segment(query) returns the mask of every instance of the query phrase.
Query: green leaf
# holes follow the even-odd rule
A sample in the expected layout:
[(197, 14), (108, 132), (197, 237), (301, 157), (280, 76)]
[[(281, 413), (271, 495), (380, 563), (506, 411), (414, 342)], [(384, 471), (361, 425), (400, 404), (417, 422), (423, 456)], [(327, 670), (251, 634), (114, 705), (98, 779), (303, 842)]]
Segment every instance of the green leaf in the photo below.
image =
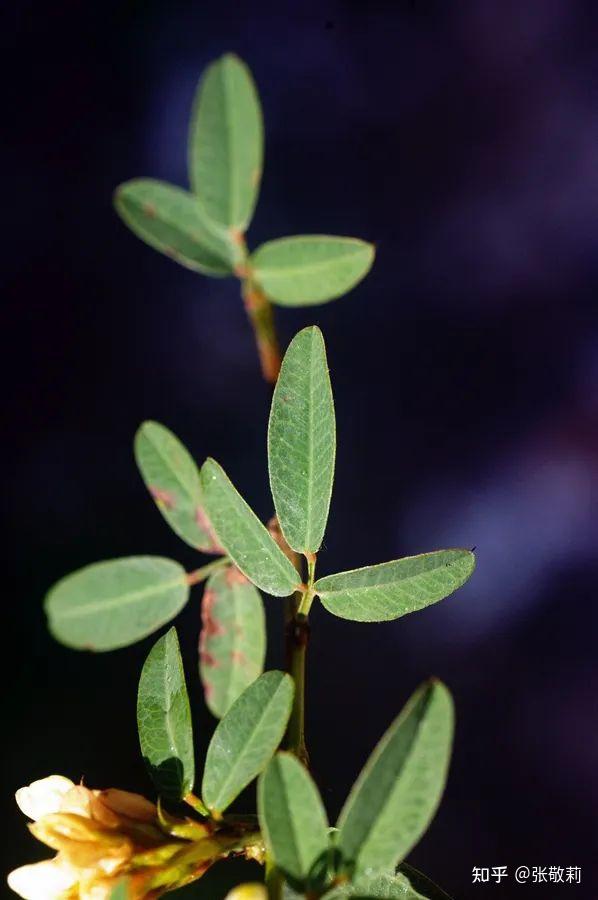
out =
[(384, 874), (366, 875), (359, 878), (352, 884), (341, 886), (326, 895), (326, 900), (372, 900), (423, 900), (435, 900), (434, 895), (425, 895), (418, 892), (403, 873), (395, 875)]
[(267, 849), (277, 867), (287, 876), (306, 885), (317, 878), (317, 870), (326, 858), (330, 846), (328, 821), (319, 792), (312, 778), (302, 764), (290, 753), (277, 753), (261, 776), (258, 785), (258, 812), (260, 825)]
[(282, 306), (308, 306), (332, 300), (346, 293), (363, 279), (371, 267), (374, 257), (374, 246), (359, 239), (318, 235), (280, 238), (263, 244), (253, 253), (250, 260), (253, 276), (270, 299)]
[(190, 130), (189, 151), (189, 168), (191, 185), (209, 216), (220, 225), (244, 232), (252, 216), (258, 195), (263, 163), (263, 125), (259, 97), (249, 69), (237, 56), (228, 53), (210, 65), (201, 79), (194, 106)]
[(320, 548), (327, 521), (333, 482), (335, 457), (335, 415), (324, 341), (318, 327), (310, 327), (298, 332), (286, 352), (274, 392), (268, 431), (268, 446), (270, 483), (280, 527), (289, 546), (297, 552), (314, 553)]
[(151, 776), (160, 794), (171, 799), (180, 799), (192, 790), (194, 782), (194, 750), (190, 707), (177, 634), (174, 627), (156, 642), (145, 661), (139, 683), (137, 706), (137, 719), (141, 751)]
[(468, 580), (475, 568), (475, 556), (470, 550), (452, 549), (427, 553), (323, 577), (316, 582), (315, 591), (328, 611), (339, 617), (355, 621), (370, 622), (391, 620), (426, 607), (450, 595)]
[(262, 599), (258, 590), (235, 567), (227, 567), (211, 576), (205, 588), (202, 603), (202, 630), (200, 638), (200, 671), (207, 705), (215, 716), (222, 717), (245, 689), (260, 676), (263, 670), (266, 646), (265, 616)]
[(376, 747), (350, 793), (339, 818), (338, 846), (347, 868), (357, 874), (392, 869), (404, 858), (425, 831), (434, 815), (444, 789), (452, 742), (454, 718), (452, 698), (443, 683), (432, 680), (417, 690)]
[(157, 422), (147, 421), (140, 426), (135, 437), (134, 448), (136, 461), (144, 481), (158, 508), (165, 519), (179, 537), (192, 547), (206, 553), (217, 553), (221, 550), (216, 546), (203, 508), (198, 468), (190, 454), (179, 440), (169, 429)]
[(223, 276), (232, 274), (238, 255), (233, 242), (208, 219), (197, 198), (180, 188), (154, 179), (140, 178), (126, 182), (116, 189), (114, 201), (116, 210), (122, 219), (135, 234), (151, 246), (191, 270), (214, 276)]
[(264, 768), (278, 747), (285, 731), (292, 707), (294, 687), (291, 677), (283, 672), (271, 671), (265, 673), (244, 691), (218, 725), (208, 748), (203, 778), (202, 800), (210, 810), (217, 813), (223, 812), (241, 792)]
[[(412, 867), (404, 864), (396, 875), (385, 874), (367, 875), (358, 878), (354, 883), (341, 886), (334, 889), (325, 895), (327, 900), (379, 900), (452, 900), (446, 893), (426, 877)], [(285, 900), (299, 900), (299, 895), (285, 890)]]
[(45, 608), (51, 633), (59, 642), (76, 649), (99, 651), (112, 650), (132, 644), (155, 631), (176, 616), (187, 602), (189, 591), (185, 571), (178, 563), (161, 557), (149, 556), (137, 556), (96, 563), (83, 568), (63, 578), (48, 593), (45, 600)]
[(296, 590), (300, 582), (299, 576), (292, 564), (275, 542), (272, 537), (237, 491), (219, 464), (208, 458), (200, 470), (200, 479), (206, 511), (219, 543), (244, 575), (258, 587), (274, 596), (288, 596)]

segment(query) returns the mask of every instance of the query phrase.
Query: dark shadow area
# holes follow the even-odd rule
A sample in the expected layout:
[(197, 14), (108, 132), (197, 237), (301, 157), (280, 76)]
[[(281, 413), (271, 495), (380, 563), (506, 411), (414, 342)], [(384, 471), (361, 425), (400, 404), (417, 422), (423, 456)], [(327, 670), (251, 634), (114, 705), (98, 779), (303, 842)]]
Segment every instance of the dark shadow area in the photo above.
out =
[(162, 761), (159, 765), (153, 765), (149, 759), (144, 756), (143, 759), (148, 773), (151, 778), (154, 785), (160, 785), (161, 788), (160, 793), (165, 799), (178, 800), (181, 795), (181, 787), (184, 777), (184, 768), (181, 760), (175, 756)]

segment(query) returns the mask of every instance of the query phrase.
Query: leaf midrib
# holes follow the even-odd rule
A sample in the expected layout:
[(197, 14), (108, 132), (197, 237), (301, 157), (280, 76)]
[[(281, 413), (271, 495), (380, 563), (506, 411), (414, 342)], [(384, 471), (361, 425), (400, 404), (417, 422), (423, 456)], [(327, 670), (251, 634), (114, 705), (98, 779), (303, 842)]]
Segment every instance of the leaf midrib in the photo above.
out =
[[(414, 748), (418, 742), (429, 704), (428, 702), (420, 714), (414, 738), (410, 745), (409, 749), (403, 759), (403, 763), (396, 778), (392, 789), (387, 795), (380, 808), (378, 813), (374, 819), (370, 819), (366, 830), (363, 837), (360, 842), (360, 846), (355, 855), (355, 861), (360, 857), (363, 846), (369, 841), (372, 834), (376, 828), (376, 823), (382, 818), (389, 806), (398, 788), (406, 767), (414, 752)], [(383, 754), (382, 752), (378, 758), (376, 759), (361, 788), (370, 780)], [(349, 813), (354, 809), (355, 801), (350, 808)], [(345, 819), (344, 825), (348, 817), (348, 813)], [(392, 737), (396, 737), (396, 732)], [(341, 831), (343, 826), (339, 826)]]
[(99, 600), (62, 610), (55, 610), (55, 616), (62, 618), (73, 618), (86, 616), (100, 610), (104, 611), (115, 606), (125, 606), (138, 601), (139, 599), (163, 592), (177, 586), (185, 584), (184, 576), (181, 575), (171, 581), (165, 582), (135, 591), (126, 593), (117, 597), (110, 597), (103, 600)]
[(345, 586), (335, 589), (326, 589), (321, 591), (317, 590), (317, 583), (316, 590), (317, 595), (323, 598), (349, 592), (352, 594), (361, 594), (370, 591), (375, 591), (381, 588), (389, 588), (403, 584), (433, 573), (442, 568), (442, 566), (436, 566), (423, 572), (399, 578), (386, 582), (379, 582), (375, 584), (356, 586)]
[[(244, 532), (254, 536), (259, 535), (259, 544), (263, 551), (268, 553), (268, 557), (276, 566), (278, 574), (288, 581), (288, 574), (281, 556), (286, 559), (266, 529), (243, 499), (230, 481), (230, 486), (234, 494), (229, 493), (228, 485), (224, 479), (228, 477), (217, 472), (219, 491), (235, 516), (235, 520)], [(243, 562), (236, 562), (237, 567), (245, 574)], [(249, 511), (249, 518), (244, 514)]]
[(270, 264), (264, 264), (256, 266), (255, 273), (259, 277), (265, 274), (269, 277), (309, 274), (328, 268), (339, 261), (343, 262), (349, 258), (362, 252), (360, 248), (355, 248), (351, 251), (337, 255), (328, 259), (306, 264), (307, 265), (278, 266)]
[(228, 195), (227, 199), (228, 219), (227, 224), (232, 227), (236, 225), (235, 207), (236, 191), (236, 183), (235, 174), (236, 160), (234, 152), (234, 117), (231, 117), (231, 94), (234, 99), (234, 86), (231, 88), (231, 81), (234, 77), (229, 60), (225, 59), (222, 66), (223, 90), (225, 98), (224, 107), (225, 136), (226, 144), (226, 157), (229, 162), (227, 169), (227, 175)]
[(174, 703), (175, 694), (168, 691), (168, 676), (167, 678), (168, 656), (169, 651), (165, 655), (165, 664), (162, 668), (162, 683), (164, 695), (164, 709), (166, 728), (169, 744), (169, 748), (173, 753), (177, 753), (178, 749), (174, 733), (172, 729), (171, 715)]
[(279, 693), (281, 687), (284, 682), (281, 681), (257, 720), (251, 736), (245, 743), (243, 747), (243, 752), (237, 758), (237, 760), (230, 769), (226, 778), (219, 790), (217, 795), (217, 799), (212, 805), (212, 810), (220, 810), (224, 808), (218, 801), (227, 793), (227, 789), (234, 775), (238, 770), (240, 763), (248, 748), (254, 744), (255, 736), (259, 731), (259, 727), (270, 709)]
[(307, 493), (305, 535), (305, 551), (311, 550), (311, 535), (313, 508), (314, 473), (313, 469), (314, 449), (314, 346), (315, 331), (310, 336), (311, 347), (310, 348), (310, 363), (308, 375), (309, 408), (308, 415), (308, 470)]
[(283, 793), (285, 801), (285, 811), (288, 822), (295, 859), (300, 870), (299, 877), (302, 877), (305, 867), (305, 863), (303, 855), (300, 851), (300, 845), (298, 840), (297, 833), (293, 817), (290, 811), (290, 796), (288, 792), (287, 783), (283, 775), (281, 775), (281, 781), (283, 785)]

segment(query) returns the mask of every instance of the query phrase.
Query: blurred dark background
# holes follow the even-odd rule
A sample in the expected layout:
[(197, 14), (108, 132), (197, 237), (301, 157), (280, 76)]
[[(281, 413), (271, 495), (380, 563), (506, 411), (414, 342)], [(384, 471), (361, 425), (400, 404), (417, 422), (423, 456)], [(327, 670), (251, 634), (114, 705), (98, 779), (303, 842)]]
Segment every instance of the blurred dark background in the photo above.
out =
[[(447, 546), (477, 546), (478, 570), (471, 582), (449, 601), (391, 624), (364, 626), (336, 620), (316, 608), (310, 657), (308, 734), (314, 769), (333, 817), (372, 746), (417, 684), (432, 673), (444, 678), (457, 698), (458, 730), (450, 781), (438, 818), (410, 858), (456, 897), (595, 897), (598, 788), (597, 532), (598, 438), (598, 5), (570, 0), (366, 3), (319, 0), (296, 3), (162, 2), (42, 3), (22, 1), (4, 10), (5, 110), (2, 265), (5, 452), (3, 493), (10, 523), (3, 634), (5, 677), (2, 805), (4, 870), (42, 856), (11, 799), (14, 788), (50, 773), (152, 793), (138, 751), (134, 709), (138, 673), (154, 637), (128, 650), (97, 656), (76, 654), (51, 642), (40, 603), (54, 580), (90, 561), (137, 553), (159, 553), (196, 565), (193, 553), (170, 532), (147, 496), (132, 459), (131, 440), (138, 423), (151, 416), (170, 426), (197, 456), (215, 455), (264, 519), (271, 514), (264, 448), (270, 394), (260, 379), (252, 338), (234, 281), (201, 279), (151, 250), (127, 231), (111, 209), (111, 192), (120, 181), (146, 174), (186, 186), (186, 128), (198, 75), (210, 60), (231, 49), (251, 65), (261, 92), (267, 130), (265, 178), (249, 245), (283, 234), (319, 232), (359, 236), (377, 243), (377, 263), (368, 279), (343, 300), (309, 310), (277, 311), (284, 343), (301, 325), (318, 323), (327, 337), (338, 416), (338, 469), (321, 573)], [(200, 594), (178, 619), (196, 721), (196, 745), (205, 748), (212, 728), (195, 676)], [(513, 871), (521, 865), (582, 866), (582, 885), (514, 885)], [(511, 871), (506, 885), (472, 885), (472, 866), (502, 866)], [(280, 666), (280, 601), (268, 599), (272, 630), (269, 663)]]

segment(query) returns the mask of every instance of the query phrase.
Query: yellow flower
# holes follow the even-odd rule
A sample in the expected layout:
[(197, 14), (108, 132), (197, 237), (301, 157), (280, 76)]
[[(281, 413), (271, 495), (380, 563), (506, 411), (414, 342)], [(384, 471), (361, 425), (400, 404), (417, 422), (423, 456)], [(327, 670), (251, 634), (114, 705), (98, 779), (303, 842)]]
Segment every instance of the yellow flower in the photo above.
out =
[[(132, 898), (145, 897), (153, 887), (153, 882), (163, 877), (163, 868), (182, 850), (193, 845), (164, 831), (160, 825), (157, 806), (139, 795), (114, 789), (99, 791), (75, 784), (64, 776), (54, 775), (34, 782), (16, 792), (16, 801), (21, 810), (34, 821), (28, 826), (36, 838), (58, 852), (54, 858), (14, 870), (8, 877), (9, 887), (26, 900), (52, 900), (75, 897), (85, 900), (101, 900), (108, 897), (121, 876), (130, 873), (130, 894)], [(173, 820), (200, 844), (208, 835), (208, 826), (189, 820)]]
[[(63, 776), (52, 775), (17, 791), (16, 800), (22, 811), (34, 821), (28, 826), (36, 838), (57, 852), (54, 858), (15, 869), (8, 877), (9, 887), (26, 900), (108, 900), (119, 881), (126, 876), (129, 899), (156, 898), (165, 892), (197, 879), (217, 860), (232, 854), (243, 854), (250, 858), (263, 859), (263, 842), (254, 825), (241, 820), (215, 823), (188, 818), (175, 818), (139, 795), (115, 789), (100, 791), (77, 785)], [(247, 895), (246, 900), (254, 900), (254, 895)]]

